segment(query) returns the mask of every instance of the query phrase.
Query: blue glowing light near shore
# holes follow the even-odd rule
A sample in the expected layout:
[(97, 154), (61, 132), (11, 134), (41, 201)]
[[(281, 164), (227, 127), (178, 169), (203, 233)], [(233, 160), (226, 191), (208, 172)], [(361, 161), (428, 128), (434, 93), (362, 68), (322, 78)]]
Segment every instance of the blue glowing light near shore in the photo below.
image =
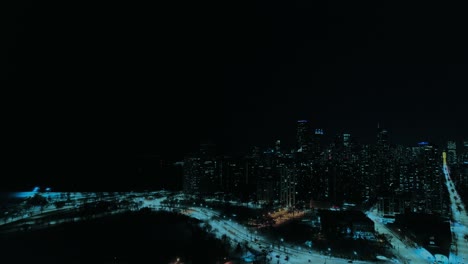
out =
[(8, 196), (15, 198), (27, 198), (32, 197), (38, 192), (13, 192), (15, 193), (10, 193), (10, 195)]

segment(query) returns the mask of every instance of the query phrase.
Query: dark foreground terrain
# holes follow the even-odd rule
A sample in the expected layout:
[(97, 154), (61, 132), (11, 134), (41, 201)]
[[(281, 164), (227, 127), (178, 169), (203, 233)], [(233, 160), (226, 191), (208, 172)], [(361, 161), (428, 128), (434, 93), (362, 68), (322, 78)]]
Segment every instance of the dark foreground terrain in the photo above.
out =
[(21, 232), (13, 234), (0, 234), (0, 263), (34, 263), (38, 264), (45, 263), (145, 263), (169, 263), (178, 257), (186, 263), (215, 263), (226, 256), (225, 250), (221, 242), (205, 231), (198, 225), (197, 221), (182, 215), (163, 212), (148, 212), (140, 211), (74, 223), (65, 224), (44, 230)]

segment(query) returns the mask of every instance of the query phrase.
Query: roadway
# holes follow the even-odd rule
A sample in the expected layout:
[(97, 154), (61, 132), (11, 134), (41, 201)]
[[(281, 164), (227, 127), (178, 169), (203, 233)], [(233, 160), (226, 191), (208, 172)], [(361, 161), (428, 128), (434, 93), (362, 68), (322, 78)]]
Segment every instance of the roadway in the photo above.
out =
[(421, 247), (415, 247), (407, 243), (382, 222), (382, 219), (378, 215), (377, 209), (375, 207), (366, 213), (369, 218), (373, 220), (376, 232), (386, 235), (390, 242), (394, 248), (394, 254), (399, 257), (399, 260), (404, 263), (421, 264), (425, 264), (432, 263), (436, 260), (433, 255), (425, 249)]
[[(252, 251), (259, 253), (264, 249), (267, 254), (267, 259), (272, 263), (320, 263), (325, 262), (343, 264), (349, 263), (349, 259), (337, 258), (321, 254), (317, 251), (305, 247), (300, 248), (284, 241), (273, 241), (259, 234), (253, 234), (251, 230), (231, 219), (221, 218), (218, 212), (209, 208), (201, 206), (179, 207), (174, 208), (185, 209), (184, 212), (192, 217), (205, 221), (213, 227), (212, 231), (215, 231), (215, 235), (220, 239), (224, 234), (234, 242), (244, 244), (247, 242)], [(141, 202), (141, 207), (146, 207), (158, 210), (170, 210), (174, 207), (170, 207), (160, 203), (167, 197), (151, 199), (144, 199), (149, 196), (155, 193), (132, 193), (134, 194), (119, 195), (111, 197), (106, 197), (106, 200), (129, 198), (138, 203)], [(31, 220), (36, 220), (42, 216), (45, 217), (50, 215), (55, 212), (59, 214), (69, 210), (74, 206), (67, 206), (60, 209), (50, 207), (41, 212), (37, 212), (37, 208), (34, 210), (36, 214), (28, 220), (28, 217), (9, 222), (9, 226), (14, 227), (18, 227)], [(93, 196), (86, 194), (77, 194), (71, 199), (81, 200)], [(374, 263), (370, 261), (362, 261), (354, 260), (354, 264)], [(181, 194), (177, 194), (174, 198), (182, 199), (185, 197)], [(64, 222), (55, 218), (54, 223), (58, 223)], [(289, 257), (288, 261), (284, 260), (287, 255)], [(42, 226), (46, 226), (49, 224), (44, 222)], [(386, 262), (390, 263), (393, 261), (389, 260)], [(54, 195), (56, 198), (60, 195)]]
[[(241, 244), (247, 242), (252, 249), (257, 252), (262, 252), (262, 250), (266, 250), (270, 263), (313, 263), (324, 262), (344, 264), (349, 263), (349, 259), (338, 258), (320, 254), (319, 252), (303, 247), (299, 248), (284, 241), (274, 241), (258, 234), (253, 234), (251, 230), (231, 219), (221, 219), (219, 213), (208, 208), (190, 207), (190, 211), (189, 215), (200, 220), (207, 221), (212, 225), (213, 230), (217, 230), (216, 236), (220, 238), (224, 235), (228, 236), (231, 240)], [(370, 261), (362, 261), (354, 260), (353, 263), (361, 264), (362, 263), (374, 263)], [(288, 261), (284, 260), (287, 255), (289, 257)], [(217, 218), (213, 220), (213, 216), (217, 216)]]
[(465, 239), (465, 236), (468, 236), (468, 217), (465, 205), (462, 202), (458, 193), (450, 176), (450, 171), (444, 159), (443, 171), (445, 176), (445, 180), (449, 195), (450, 201), (450, 206), (452, 214), (451, 228), (452, 234), (452, 244), (453, 246), (449, 258), (449, 264), (468, 264), (468, 240)]

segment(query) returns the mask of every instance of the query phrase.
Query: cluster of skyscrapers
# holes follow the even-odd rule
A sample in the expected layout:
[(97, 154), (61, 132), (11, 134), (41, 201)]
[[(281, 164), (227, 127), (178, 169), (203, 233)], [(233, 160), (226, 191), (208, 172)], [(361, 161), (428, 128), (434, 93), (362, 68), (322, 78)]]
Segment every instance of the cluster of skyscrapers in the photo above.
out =
[(375, 144), (360, 144), (348, 133), (339, 134), (325, 138), (324, 130), (319, 128), (313, 129), (307, 120), (297, 120), (296, 146), (289, 150), (283, 149), (280, 140), (272, 142), (272, 146), (267, 148), (253, 147), (249, 154), (236, 157), (216, 154), (214, 144), (202, 144), (199, 152), (185, 156), (183, 168), (183, 187), (185, 192), (203, 195), (221, 194), (242, 201), (251, 201), (267, 204), (275, 204), (291, 208), (303, 208), (311, 206), (314, 201), (322, 201), (339, 206), (345, 203), (352, 203), (364, 205), (378, 204), (379, 209), (383, 214), (392, 215), (406, 211), (444, 214), (449, 212), (442, 168), (442, 152), (447, 152), (449, 166), (453, 168), (452, 173), (459, 188), (468, 190), (468, 140), (459, 147), (455, 141), (449, 141), (446, 146), (439, 146), (426, 142), (420, 142), (412, 146), (390, 144), (388, 131), (378, 126)]

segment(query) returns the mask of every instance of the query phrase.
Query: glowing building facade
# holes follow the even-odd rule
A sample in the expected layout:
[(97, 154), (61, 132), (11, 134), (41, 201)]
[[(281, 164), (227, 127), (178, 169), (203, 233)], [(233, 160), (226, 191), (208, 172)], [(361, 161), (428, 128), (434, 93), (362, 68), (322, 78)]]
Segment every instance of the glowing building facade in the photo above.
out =
[(450, 165), (454, 165), (457, 163), (456, 142), (454, 141), (448, 141), (447, 144), (447, 163)]
[(298, 120), (297, 123), (297, 131), (296, 135), (297, 143), (297, 151), (305, 154), (309, 153), (310, 147), (310, 125), (308, 121), (309, 120)]

